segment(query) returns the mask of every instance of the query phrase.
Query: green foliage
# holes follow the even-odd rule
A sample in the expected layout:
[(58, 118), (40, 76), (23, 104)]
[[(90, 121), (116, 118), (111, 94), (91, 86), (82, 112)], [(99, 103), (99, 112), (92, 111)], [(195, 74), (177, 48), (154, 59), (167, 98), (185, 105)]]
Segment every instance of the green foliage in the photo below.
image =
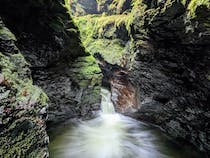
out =
[(64, 5), (67, 9), (69, 12), (70, 14), (70, 0), (64, 0)]
[(124, 4), (126, 1), (127, 0), (113, 0), (113, 2), (109, 5), (108, 9), (111, 10), (115, 10), (116, 8), (116, 13), (118, 13), (119, 14), (122, 10), (122, 8)]
[(130, 14), (122, 14), (120, 15), (116, 15), (106, 16), (98, 18), (97, 23), (98, 24), (96, 29), (97, 29), (100, 35), (100, 30), (107, 26), (107, 25), (112, 24), (114, 28), (118, 27), (123, 24), (125, 24), (127, 31), (130, 32), (130, 18), (131, 20)]
[(0, 39), (7, 40), (12, 40), (16, 41), (16, 39), (14, 35), (14, 34), (11, 33), (6, 27), (2, 26), (0, 26)]
[(106, 60), (110, 62), (111, 63), (119, 63), (120, 58), (123, 56), (124, 50), (123, 46), (120, 41), (121, 40), (113, 39), (107, 39), (104, 37), (105, 35), (110, 37), (111, 38), (116, 30), (117, 30), (119, 26), (124, 25), (126, 26), (128, 32), (130, 32), (130, 14), (114, 15), (108, 16), (104, 14), (100, 15), (90, 15), (78, 17), (75, 17), (74, 20), (76, 24), (79, 28), (82, 41), (87, 51), (93, 54), (97, 52), (98, 52), (102, 53)]
[(189, 11), (188, 17), (189, 16), (193, 18), (197, 17), (196, 16), (196, 9), (200, 6), (202, 5), (205, 6), (210, 9), (210, 1), (208, 0), (191, 0), (191, 1), (188, 6), (187, 8)]
[(103, 14), (101, 15), (90, 15), (78, 17), (75, 17), (74, 20), (76, 24), (79, 28), (81, 33), (81, 36), (82, 38), (93, 37), (95, 33), (96, 34), (100, 37), (102, 36), (103, 31), (107, 25), (112, 25), (112, 28), (115, 29), (121, 25), (125, 25), (128, 32), (130, 32), (130, 27), (131, 19), (131, 14), (127, 14), (115, 15), (107, 16)]
[(124, 53), (124, 47), (120, 42), (119, 40), (115, 39), (116, 40), (100, 39), (94, 39), (89, 45), (87, 48), (87, 50), (93, 54), (97, 52), (99, 52), (104, 55), (105, 60), (113, 64), (120, 64), (120, 60), (122, 57)]

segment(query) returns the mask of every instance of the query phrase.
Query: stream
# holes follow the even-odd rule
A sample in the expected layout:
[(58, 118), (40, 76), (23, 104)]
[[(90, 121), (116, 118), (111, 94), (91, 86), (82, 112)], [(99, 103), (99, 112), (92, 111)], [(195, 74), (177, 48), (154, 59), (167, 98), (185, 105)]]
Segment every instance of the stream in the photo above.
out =
[(85, 121), (77, 121), (77, 123), (66, 123), (63, 127), (55, 129), (50, 135), (50, 140), (51, 142), (49, 146), (50, 154), (50, 158), (118, 158), (202, 158), (201, 153), (197, 152), (192, 146), (184, 144), (178, 145), (171, 140), (167, 137), (157, 128), (139, 121), (133, 119), (129, 117), (116, 113), (112, 102), (111, 101), (111, 93), (107, 90), (102, 88), (101, 91), (102, 98), (101, 105), (101, 110), (97, 117), (91, 120)]

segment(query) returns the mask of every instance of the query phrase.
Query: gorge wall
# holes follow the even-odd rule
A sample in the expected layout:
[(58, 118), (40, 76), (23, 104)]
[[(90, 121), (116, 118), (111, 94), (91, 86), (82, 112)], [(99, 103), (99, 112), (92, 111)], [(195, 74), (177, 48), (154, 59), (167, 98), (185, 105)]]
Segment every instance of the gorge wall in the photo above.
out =
[[(7, 157), (48, 157), (47, 145), (49, 141), (46, 131), (45, 121), (49, 128), (70, 118), (79, 117), (84, 119), (92, 117), (95, 111), (99, 109), (101, 76), (100, 71), (95, 60), (90, 54), (101, 52), (106, 60), (113, 64), (118, 64), (129, 70), (129, 79), (137, 87), (141, 104), (138, 112), (130, 114), (134, 117), (160, 126), (170, 136), (179, 140), (184, 140), (193, 144), (201, 150), (209, 154), (210, 144), (210, 64), (210, 4), (209, 0), (126, 0), (92, 0), (87, 4), (85, 0), (73, 0), (69, 2), (62, 0), (39, 1), (31, 0), (27, 1), (21, 0), (0, 0), (0, 130), (0, 155)], [(71, 6), (76, 16), (85, 15), (80, 17), (74, 17), (75, 24), (69, 12)], [(74, 9), (83, 5), (87, 7), (84, 13)], [(87, 15), (85, 14), (98, 14), (96, 15)], [(89, 10), (93, 6), (93, 10)]]
[(2, 0), (0, 3), (0, 15), (1, 19), (0, 32), (0, 50), (1, 54), (0, 61), (0, 100), (0, 155), (4, 157), (48, 157), (48, 152), (47, 147), (49, 140), (47, 135), (45, 122), (47, 121), (47, 127), (49, 128), (69, 118), (77, 117), (90, 118), (94, 113), (94, 111), (99, 109), (100, 97), (100, 70), (96, 63), (95, 59), (86, 52), (80, 40), (79, 33), (70, 16), (67, 1), (58, 0), (46, 1), (36, 1), (32, 0), (28, 1)]
[(184, 139), (192, 143), (201, 150), (209, 152), (210, 146), (210, 114), (210, 105), (210, 81), (209, 77), (210, 63), (210, 48), (209, 44), (210, 34), (210, 1), (180, 1), (176, 0), (158, 1), (152, 1), (136, 0), (132, 11), (133, 17), (131, 28), (132, 36), (134, 40), (135, 61), (130, 74), (133, 79), (139, 87), (142, 104), (138, 114), (139, 118), (159, 125), (170, 135), (180, 140)]
[[(98, 51), (103, 55), (108, 62), (118, 64), (129, 69), (130, 78), (138, 88), (141, 103), (139, 111), (133, 115), (139, 119), (151, 122), (162, 127), (165, 132), (178, 140), (184, 140), (190, 142), (201, 150), (209, 153), (210, 145), (210, 124), (209, 108), (210, 98), (210, 49), (209, 45), (210, 33), (210, 2), (206, 0), (199, 1), (195, 0), (135, 0), (131, 1), (119, 0), (98, 0), (98, 6), (103, 6), (103, 15), (88, 15), (79, 17), (75, 17), (75, 20), (85, 38), (86, 46), (90, 51), (94, 53)], [(119, 47), (115, 47), (116, 40), (120, 42)], [(100, 49), (96, 47), (100, 45)], [(109, 50), (108, 54), (105, 50)], [(111, 54), (109, 48), (111, 48)]]
[(33, 84), (31, 77), (31, 72), (29, 68), (29, 65), (15, 44), (16, 39), (14, 35), (5, 26), (1, 19), (0, 22), (0, 155), (4, 157), (20, 157), (24, 156), (33, 157), (47, 157), (48, 154), (47, 145), (49, 141), (45, 128), (46, 111), (48, 98), (46, 94), (39, 88)]

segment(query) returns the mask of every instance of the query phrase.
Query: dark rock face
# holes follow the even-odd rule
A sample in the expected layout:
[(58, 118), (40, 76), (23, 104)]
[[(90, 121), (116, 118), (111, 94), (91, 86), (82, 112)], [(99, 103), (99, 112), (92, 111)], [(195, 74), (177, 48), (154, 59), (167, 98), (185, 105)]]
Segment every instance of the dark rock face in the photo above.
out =
[(44, 92), (39, 88), (33, 84), (31, 77), (31, 72), (28, 64), (18, 49), (15, 44), (16, 39), (14, 35), (6, 28), (1, 19), (0, 20), (0, 153), (1, 157), (39, 157), (41, 158), (48, 157), (48, 152), (47, 147), (49, 139), (46, 132), (45, 126), (47, 103), (48, 98)]
[[(56, 61), (60, 60), (62, 58), (74, 58), (78, 56), (85, 55), (85, 52), (83, 47), (79, 45), (80, 42), (78, 29), (77, 28), (72, 21), (71, 17), (67, 12), (69, 10), (62, 5), (66, 5), (63, 0), (57, 1), (39, 1), (39, 2), (31, 0), (26, 2), (22, 0), (18, 2), (14, 0), (2, 0), (0, 3), (0, 14), (5, 23), (12, 31), (17, 36), (18, 42), (18, 47), (23, 50), (26, 55), (28, 60), (32, 63), (33, 66), (44, 66), (49, 65)], [(44, 65), (33, 63), (33, 61), (30, 61), (30, 55), (34, 53), (33, 59), (35, 56), (39, 57), (35, 60), (40, 60)]]
[[(100, 84), (101, 77), (100, 70), (96, 63), (94, 58), (85, 52), (84, 48), (81, 43), (79, 36), (79, 32), (77, 28), (74, 24), (68, 12), (67, 5), (62, 0), (44, 1), (28, 1), (2, 0), (0, 3), (0, 15), (8, 28), (15, 34), (15, 36), (3, 26), (2, 21), (0, 28), (0, 72), (0, 95), (1, 99), (0, 106), (0, 155), (4, 155), (4, 157), (48, 157), (48, 153), (47, 149), (48, 139), (45, 129), (45, 120), (42, 118), (47, 116), (46, 111), (49, 114), (47, 118), (48, 128), (71, 117), (79, 117), (88, 118), (92, 116), (95, 110), (98, 110), (100, 101)], [(41, 89), (32, 85), (32, 82), (41, 87), (47, 94), (43, 93)], [(47, 111), (46, 106), (47, 102), (49, 106)], [(16, 42), (17, 47), (13, 43)]]
[(126, 24), (122, 22), (122, 23), (118, 25), (120, 26), (116, 26), (115, 22), (112, 23), (108, 24), (103, 27), (103, 32), (101, 34), (102, 37), (110, 40), (115, 39), (119, 39), (125, 43), (126, 42), (130, 39), (129, 36), (128, 29), (127, 31)]
[(209, 78), (210, 58), (210, 53), (209, 40), (210, 36), (209, 21), (210, 15), (209, 3), (197, 5), (196, 0), (186, 4), (173, 0), (158, 4), (153, 1), (145, 3), (142, 1), (136, 1), (136, 6), (134, 6), (134, 18), (132, 26), (132, 32), (135, 45), (134, 50), (136, 53), (135, 63), (131, 73), (131, 77), (140, 88), (140, 99), (142, 104), (138, 114), (138, 118), (152, 122), (159, 125), (170, 135), (178, 139), (184, 139), (192, 143), (201, 150), (209, 153), (210, 145), (210, 119), (209, 115), (210, 111), (210, 82)]
[(76, 61), (64, 63), (58, 63), (53, 67), (42, 69), (44, 70), (38, 69), (33, 69), (33, 78), (36, 84), (42, 87), (48, 95), (50, 99), (48, 111), (48, 120), (47, 124), (49, 127), (56, 123), (67, 120), (67, 119), (76, 117), (80, 117), (84, 119), (89, 118), (93, 116), (95, 111), (99, 110), (100, 104), (100, 84), (101, 79), (100, 70), (97, 65), (93, 57), (88, 56), (86, 57), (79, 57)]
[[(64, 1), (56, 1), (48, 2), (42, 1), (36, 2), (32, 0), (27, 2), (19, 1), (18, 2), (10, 0), (11, 1), (1, 1), (1, 14), (4, 20), (17, 36), (17, 45), (29, 63), (32, 71), (32, 76), (34, 80), (34, 83), (43, 88), (49, 98), (49, 115), (48, 122), (52, 125), (61, 121), (78, 116), (90, 116), (93, 110), (98, 109), (100, 101), (100, 87), (99, 89), (100, 81), (100, 71), (94, 59), (86, 53), (81, 43), (79, 36), (79, 32), (77, 28), (74, 24), (67, 10), (63, 5), (68, 6)], [(88, 100), (83, 98), (88, 94), (89, 94), (95, 98)], [(19, 20), (16, 25), (14, 20)], [(75, 64), (79, 61), (80, 64)]]

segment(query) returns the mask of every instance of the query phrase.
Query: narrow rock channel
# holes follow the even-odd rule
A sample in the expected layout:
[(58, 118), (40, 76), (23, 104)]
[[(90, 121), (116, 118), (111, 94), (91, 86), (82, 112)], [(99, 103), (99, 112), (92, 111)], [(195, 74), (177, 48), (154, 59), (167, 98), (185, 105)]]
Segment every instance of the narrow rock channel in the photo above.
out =
[(210, 41), (210, 0), (37, 0), (0, 0), (0, 158), (29, 158), (68, 157), (112, 158), (145, 158), (149, 157), (154, 158), (208, 158), (210, 154)]
[(71, 122), (64, 125), (50, 134), (51, 142), (49, 146), (50, 154), (50, 158), (83, 158), (84, 156), (88, 158), (184, 158), (188, 157), (193, 158), (200, 158), (203, 154), (196, 150), (192, 146), (185, 144), (181, 145), (174, 142), (164, 135), (159, 129), (155, 127), (139, 121), (133, 119), (115, 112), (114, 106), (111, 100), (111, 93), (106, 89), (102, 88), (101, 91), (102, 100), (101, 105), (101, 109), (96, 118), (87, 121), (75, 120)]

